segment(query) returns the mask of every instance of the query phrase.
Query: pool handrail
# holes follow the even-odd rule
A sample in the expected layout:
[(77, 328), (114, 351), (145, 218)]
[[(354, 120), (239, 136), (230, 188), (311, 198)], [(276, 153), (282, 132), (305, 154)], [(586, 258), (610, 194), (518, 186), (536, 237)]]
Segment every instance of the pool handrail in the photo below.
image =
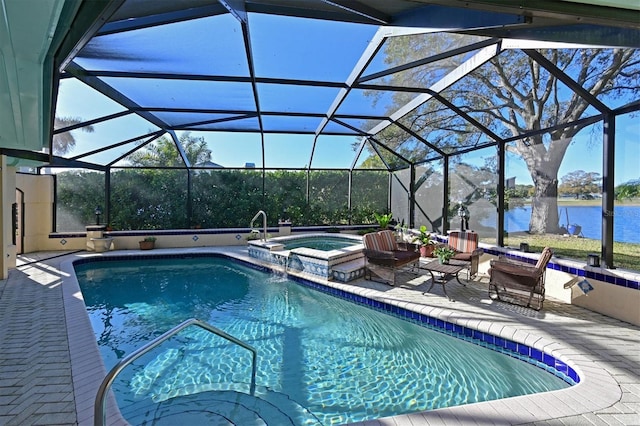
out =
[(178, 333), (187, 327), (193, 325), (198, 326), (227, 340), (248, 350), (252, 353), (252, 375), (250, 389), (250, 395), (255, 395), (255, 386), (257, 353), (256, 349), (244, 342), (205, 322), (194, 318), (190, 318), (143, 346), (139, 348), (124, 358), (115, 365), (104, 378), (98, 390), (95, 401), (94, 410), (94, 426), (104, 426), (106, 423), (106, 396), (110, 387), (118, 374), (127, 366), (174, 335)]
[(262, 239), (265, 243), (267, 240), (267, 218), (266, 214), (263, 210), (259, 210), (256, 214), (251, 221), (250, 226), (250, 227), (253, 231), (253, 224), (256, 219), (261, 215), (263, 216), (263, 237)]

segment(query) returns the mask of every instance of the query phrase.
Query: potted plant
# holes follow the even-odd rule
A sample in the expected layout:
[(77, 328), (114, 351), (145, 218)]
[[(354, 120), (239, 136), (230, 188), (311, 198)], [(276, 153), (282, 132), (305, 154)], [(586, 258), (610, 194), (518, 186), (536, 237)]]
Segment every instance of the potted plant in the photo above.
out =
[(374, 212), (374, 216), (380, 227), (383, 230), (387, 229), (391, 220), (392, 220), (392, 213), (384, 214), (380, 215)]
[(440, 264), (445, 264), (449, 263), (449, 260), (454, 256), (456, 252), (452, 249), (446, 246), (439, 246), (441, 247), (437, 247), (434, 251), (434, 255), (438, 258)]
[(431, 238), (431, 236), (427, 229), (426, 225), (422, 225), (419, 229), (420, 234), (413, 239), (412, 242), (418, 242), (420, 246), (421, 257), (432, 257), (434, 249), (435, 249), (434, 242)]
[(142, 241), (139, 241), (139, 245), (141, 250), (150, 250), (154, 248), (155, 246), (156, 237), (151, 236), (147, 236), (149, 237), (145, 237)]
[(394, 229), (396, 232), (396, 239), (400, 242), (405, 242), (405, 236), (408, 230), (408, 225), (404, 224), (404, 218), (401, 223), (397, 223), (394, 227)]

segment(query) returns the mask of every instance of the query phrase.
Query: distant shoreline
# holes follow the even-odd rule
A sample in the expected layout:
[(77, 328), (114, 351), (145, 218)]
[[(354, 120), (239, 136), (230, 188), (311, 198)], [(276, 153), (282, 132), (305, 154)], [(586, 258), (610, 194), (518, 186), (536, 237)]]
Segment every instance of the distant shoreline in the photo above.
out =
[[(570, 200), (558, 199), (558, 206), (574, 206), (578, 207), (583, 206), (600, 206), (602, 203), (602, 199), (588, 200)], [(623, 202), (617, 202), (613, 204), (616, 206), (633, 206), (635, 207), (640, 206), (640, 200), (636, 199)]]
[[(586, 206), (600, 206), (602, 203), (602, 199), (585, 200), (579, 199), (572, 199), (558, 198), (558, 206), (566, 207), (567, 206), (581, 207)], [(636, 198), (626, 201), (620, 202), (616, 202), (614, 206), (627, 206), (636, 207), (640, 206), (640, 199)], [(531, 199), (520, 199), (525, 206), (531, 204)]]

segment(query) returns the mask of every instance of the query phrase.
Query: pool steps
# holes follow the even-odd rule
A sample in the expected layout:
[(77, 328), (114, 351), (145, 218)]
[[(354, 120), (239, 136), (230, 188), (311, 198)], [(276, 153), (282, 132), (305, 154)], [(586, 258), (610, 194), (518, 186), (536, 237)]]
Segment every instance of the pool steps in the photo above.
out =
[[(234, 390), (216, 390), (200, 392), (195, 394), (174, 397), (158, 403), (152, 403), (148, 401), (139, 401), (120, 409), (122, 414), (131, 424), (152, 424), (157, 426), (182, 424), (203, 425), (236, 425), (240, 426), (255, 425), (293, 425), (302, 424), (312, 426), (322, 424), (310, 411), (282, 393), (271, 390), (265, 387), (259, 386), (255, 396)], [(149, 409), (150, 403), (155, 405), (154, 409)]]
[(362, 257), (351, 261), (336, 265), (332, 269), (332, 278), (337, 281), (343, 282), (345, 283), (360, 278), (364, 276), (365, 265), (365, 261), (364, 257)]
[(100, 386), (96, 396), (94, 407), (94, 425), (101, 426), (107, 424), (107, 398), (108, 392), (117, 375), (128, 366), (132, 364), (139, 358), (160, 345), (189, 326), (197, 326), (251, 352), (252, 356), (251, 384), (249, 389), (250, 395), (255, 395), (257, 367), (257, 351), (251, 346), (246, 343), (203, 321), (193, 318), (191, 318), (174, 327), (143, 346), (137, 349), (123, 358), (107, 373)]
[(283, 251), (284, 249), (284, 245), (280, 243), (272, 243), (266, 242), (268, 243), (263, 243), (262, 246), (272, 252), (275, 251)]

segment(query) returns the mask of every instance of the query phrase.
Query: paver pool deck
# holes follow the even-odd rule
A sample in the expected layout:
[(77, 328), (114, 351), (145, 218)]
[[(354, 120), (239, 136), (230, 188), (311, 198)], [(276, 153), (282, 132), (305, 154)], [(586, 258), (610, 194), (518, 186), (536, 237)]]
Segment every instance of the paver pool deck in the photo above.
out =
[[(489, 300), (487, 293), (487, 278), (480, 277), (465, 287), (452, 282), (446, 290), (456, 301), (448, 301), (439, 285), (423, 295), (430, 284), (430, 276), (403, 275), (398, 287), (361, 280), (346, 284), (330, 282), (331, 286), (523, 343), (550, 353), (575, 368), (581, 377), (581, 383), (564, 390), (473, 404), (358, 423), (360, 425), (560, 425), (640, 425), (640, 328), (582, 308), (547, 299), (543, 309), (539, 312)], [(105, 374), (76, 283), (69, 271), (71, 260), (97, 254), (81, 252), (72, 254), (38, 253), (21, 256), (17, 268), (10, 271), (8, 280), (0, 281), (0, 425), (93, 425), (93, 404), (98, 386)], [(248, 260), (245, 247), (212, 247), (193, 249), (156, 249), (152, 254), (177, 251), (222, 253)], [(139, 250), (106, 253), (121, 255), (141, 255)], [(110, 424), (121, 423), (116, 416), (110, 416)]]

